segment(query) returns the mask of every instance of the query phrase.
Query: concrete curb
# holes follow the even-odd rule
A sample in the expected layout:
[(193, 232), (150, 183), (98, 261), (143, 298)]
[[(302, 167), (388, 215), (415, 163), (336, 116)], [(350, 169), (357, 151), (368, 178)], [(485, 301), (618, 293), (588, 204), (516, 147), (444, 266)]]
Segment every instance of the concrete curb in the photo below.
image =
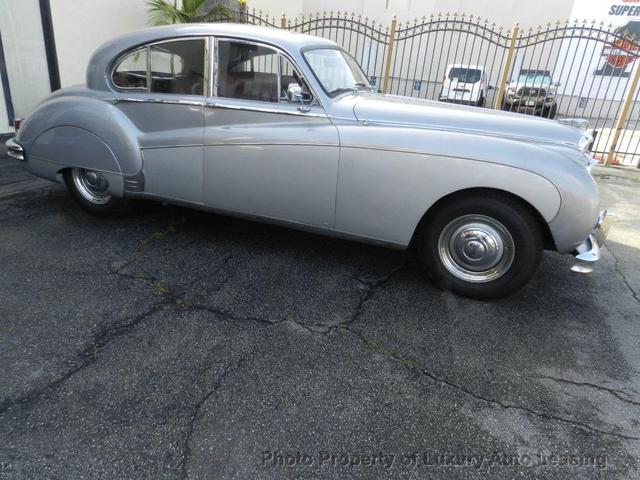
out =
[(605, 166), (594, 166), (592, 172), (594, 177), (618, 177), (627, 179), (636, 182), (640, 182), (640, 169), (633, 167), (611, 166), (603, 167)]

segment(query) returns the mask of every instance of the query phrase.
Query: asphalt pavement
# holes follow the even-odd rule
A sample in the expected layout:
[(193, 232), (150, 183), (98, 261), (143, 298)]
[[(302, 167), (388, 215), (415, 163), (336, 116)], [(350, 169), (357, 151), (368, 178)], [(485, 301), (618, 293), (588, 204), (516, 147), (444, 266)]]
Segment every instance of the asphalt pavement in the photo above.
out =
[(587, 276), (571, 273), (572, 258), (547, 252), (534, 279), (523, 291), (501, 301), (476, 302), (436, 289), (421, 273), (414, 255), (156, 203), (141, 203), (131, 214), (116, 220), (95, 219), (78, 208), (62, 186), (34, 178), (0, 152), (0, 479), (103, 479), (434, 478), (482, 478), (627, 479), (640, 477), (640, 176), (617, 169), (596, 169), (604, 202), (617, 215), (602, 262)]

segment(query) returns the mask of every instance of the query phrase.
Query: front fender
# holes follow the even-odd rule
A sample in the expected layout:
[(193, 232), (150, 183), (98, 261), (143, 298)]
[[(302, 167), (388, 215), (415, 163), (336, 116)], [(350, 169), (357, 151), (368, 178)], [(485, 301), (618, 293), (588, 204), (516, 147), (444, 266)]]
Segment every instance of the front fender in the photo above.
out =
[[(548, 224), (558, 252), (569, 252), (585, 239), (597, 218), (599, 201), (597, 187), (586, 169), (586, 160), (581, 152), (571, 147), (476, 133), (378, 124), (363, 125), (356, 122), (341, 121), (339, 125), (342, 149), (338, 190), (336, 226), (350, 231), (362, 229), (376, 238), (403, 245), (408, 243), (422, 215), (439, 199), (457, 191), (469, 188), (494, 188), (509, 192), (523, 199), (535, 208)], [(385, 212), (370, 218), (360, 212)], [(388, 223), (379, 221), (392, 216)]]

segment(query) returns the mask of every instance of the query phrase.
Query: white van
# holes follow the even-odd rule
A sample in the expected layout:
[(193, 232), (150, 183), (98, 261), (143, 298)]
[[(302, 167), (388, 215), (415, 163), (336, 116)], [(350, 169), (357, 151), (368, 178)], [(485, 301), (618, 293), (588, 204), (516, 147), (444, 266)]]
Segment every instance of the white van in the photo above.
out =
[(452, 64), (447, 67), (440, 96), (440, 101), (447, 102), (478, 106), (484, 106), (487, 95), (487, 91), (493, 87), (487, 84), (485, 70), (483, 66), (457, 64)]

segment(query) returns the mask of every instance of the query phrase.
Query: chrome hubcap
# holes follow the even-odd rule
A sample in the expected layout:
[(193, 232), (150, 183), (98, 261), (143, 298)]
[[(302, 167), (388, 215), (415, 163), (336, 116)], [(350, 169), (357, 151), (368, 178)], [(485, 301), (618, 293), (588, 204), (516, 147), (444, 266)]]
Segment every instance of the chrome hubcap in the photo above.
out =
[(99, 205), (107, 203), (111, 198), (108, 192), (108, 183), (104, 176), (97, 172), (90, 170), (74, 168), (72, 172), (72, 179), (75, 186), (83, 198), (84, 198), (92, 203)]
[(482, 283), (494, 280), (505, 274), (513, 263), (514, 255), (514, 243), (511, 234), (499, 221), (484, 215), (465, 215), (450, 222), (441, 232), (438, 243), (438, 250), (440, 258), (447, 270), (458, 278), (469, 282)]

